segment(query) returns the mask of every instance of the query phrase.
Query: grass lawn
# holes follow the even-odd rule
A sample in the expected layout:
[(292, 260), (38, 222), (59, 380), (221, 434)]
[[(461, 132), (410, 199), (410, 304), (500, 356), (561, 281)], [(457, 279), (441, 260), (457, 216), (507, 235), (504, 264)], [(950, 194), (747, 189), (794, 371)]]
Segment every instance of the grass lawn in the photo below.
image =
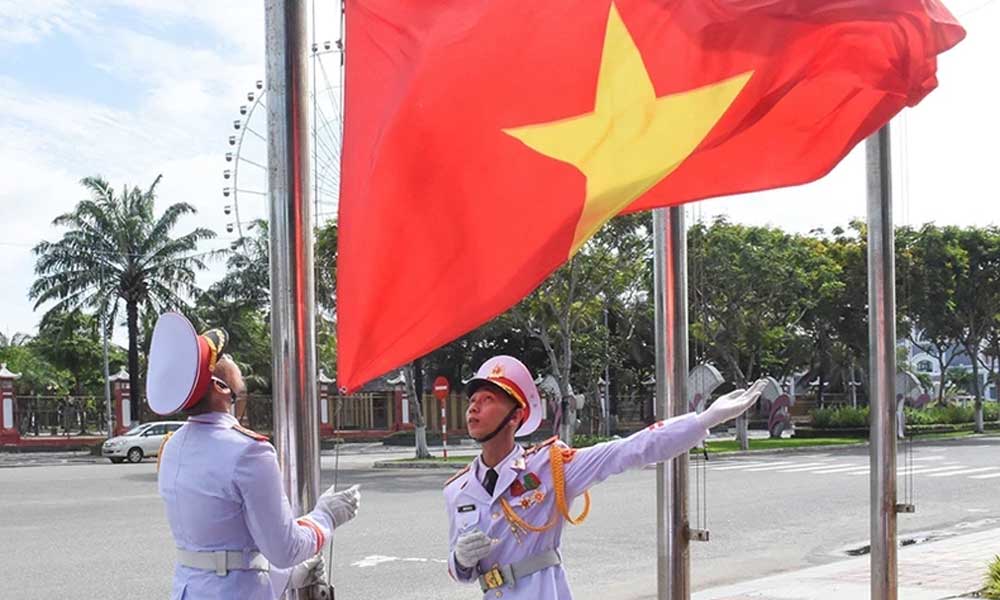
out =
[[(413, 463), (416, 462), (422, 463), (429, 462), (438, 462), (442, 463), (447, 462), (441, 457), (436, 455), (429, 459), (419, 459), (413, 458), (397, 459), (385, 462)], [(471, 456), (449, 456), (447, 460), (448, 463), (465, 464), (475, 458), (475, 454)]]
[[(833, 445), (846, 445), (864, 443), (865, 439), (833, 437), (829, 438), (793, 438), (771, 439), (750, 439), (750, 450), (764, 450), (784, 448), (796, 448)], [(739, 451), (739, 446), (737, 440), (710, 441), (706, 442), (709, 453)], [(698, 448), (692, 452), (701, 452)]]

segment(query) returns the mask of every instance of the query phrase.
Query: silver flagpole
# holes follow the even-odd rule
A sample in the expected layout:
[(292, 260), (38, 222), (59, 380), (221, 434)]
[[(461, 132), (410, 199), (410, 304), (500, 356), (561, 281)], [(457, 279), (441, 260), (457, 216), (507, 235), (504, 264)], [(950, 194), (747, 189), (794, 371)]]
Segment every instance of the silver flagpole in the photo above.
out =
[(886, 125), (866, 141), (867, 171), (868, 258), (871, 394), (870, 473), (871, 591), (871, 600), (897, 600), (897, 543), (896, 427), (895, 375), (896, 365), (894, 231), (892, 209), (889, 125)]
[[(307, 11), (306, 0), (266, 0), (266, 58), (270, 223), (271, 317), (273, 368), (273, 399), (275, 443), (282, 469), (284, 487), (295, 514), (300, 514), (313, 507), (319, 492), (319, 442), (317, 420), (316, 359), (314, 332), (313, 207), (311, 200), (310, 123), (308, 75)], [(307, 598), (306, 592), (290, 592), (292, 598)]]
[[(656, 419), (664, 419), (686, 413), (688, 354), (687, 243), (683, 207), (654, 210), (654, 280), (656, 344)], [(688, 509), (688, 454), (684, 453), (670, 462), (657, 464), (657, 600), (690, 600), (690, 565)]]

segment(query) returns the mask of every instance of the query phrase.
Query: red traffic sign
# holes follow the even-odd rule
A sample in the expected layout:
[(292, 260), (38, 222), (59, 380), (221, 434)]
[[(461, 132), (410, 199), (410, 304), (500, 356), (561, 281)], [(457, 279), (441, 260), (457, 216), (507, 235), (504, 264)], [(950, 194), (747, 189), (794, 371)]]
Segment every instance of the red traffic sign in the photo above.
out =
[(440, 401), (444, 401), (448, 396), (450, 391), (449, 381), (443, 376), (439, 376), (434, 380), (433, 389), (434, 396)]

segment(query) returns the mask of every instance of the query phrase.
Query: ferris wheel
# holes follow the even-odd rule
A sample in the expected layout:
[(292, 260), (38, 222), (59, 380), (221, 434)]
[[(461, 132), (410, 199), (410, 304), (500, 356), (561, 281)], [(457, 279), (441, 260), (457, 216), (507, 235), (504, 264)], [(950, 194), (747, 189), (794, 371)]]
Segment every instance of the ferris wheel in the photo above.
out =
[[(226, 167), (223, 173), (224, 212), (227, 217), (226, 232), (235, 236), (230, 245), (235, 250), (249, 228), (259, 220), (268, 221), (268, 186), (266, 89), (262, 80), (258, 80), (246, 96), (247, 104), (240, 105), (238, 118), (233, 121), (234, 133), (227, 139), (231, 150), (225, 153)], [(317, 226), (336, 218), (340, 188), (340, 164), (343, 129), (343, 43), (339, 40), (312, 44), (310, 57), (312, 88), (310, 107), (312, 112), (311, 151), (313, 162), (313, 178), (312, 182), (314, 222)]]

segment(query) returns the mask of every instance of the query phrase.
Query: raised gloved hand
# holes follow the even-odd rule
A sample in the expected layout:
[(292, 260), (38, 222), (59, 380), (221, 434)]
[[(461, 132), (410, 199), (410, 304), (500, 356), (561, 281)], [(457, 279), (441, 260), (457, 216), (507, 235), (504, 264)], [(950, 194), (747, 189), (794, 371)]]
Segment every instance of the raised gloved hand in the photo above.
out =
[(332, 487), (322, 494), (317, 501), (316, 510), (325, 512), (332, 520), (335, 528), (339, 528), (355, 517), (360, 505), (360, 485), (354, 485), (346, 490), (336, 493)]
[(325, 562), (321, 553), (320, 553), (293, 567), (289, 579), (288, 589), (296, 590), (327, 582), (326, 581)]
[(748, 390), (740, 389), (735, 390), (717, 399), (703, 412), (697, 416), (704, 428), (709, 429), (739, 416), (751, 407), (757, 400), (767, 384), (766, 380), (760, 378)]
[(464, 534), (460, 535), (456, 542), (454, 553), (457, 564), (466, 569), (472, 568), (481, 560), (485, 558), (489, 555), (492, 543), (490, 538), (480, 530), (476, 529)]

